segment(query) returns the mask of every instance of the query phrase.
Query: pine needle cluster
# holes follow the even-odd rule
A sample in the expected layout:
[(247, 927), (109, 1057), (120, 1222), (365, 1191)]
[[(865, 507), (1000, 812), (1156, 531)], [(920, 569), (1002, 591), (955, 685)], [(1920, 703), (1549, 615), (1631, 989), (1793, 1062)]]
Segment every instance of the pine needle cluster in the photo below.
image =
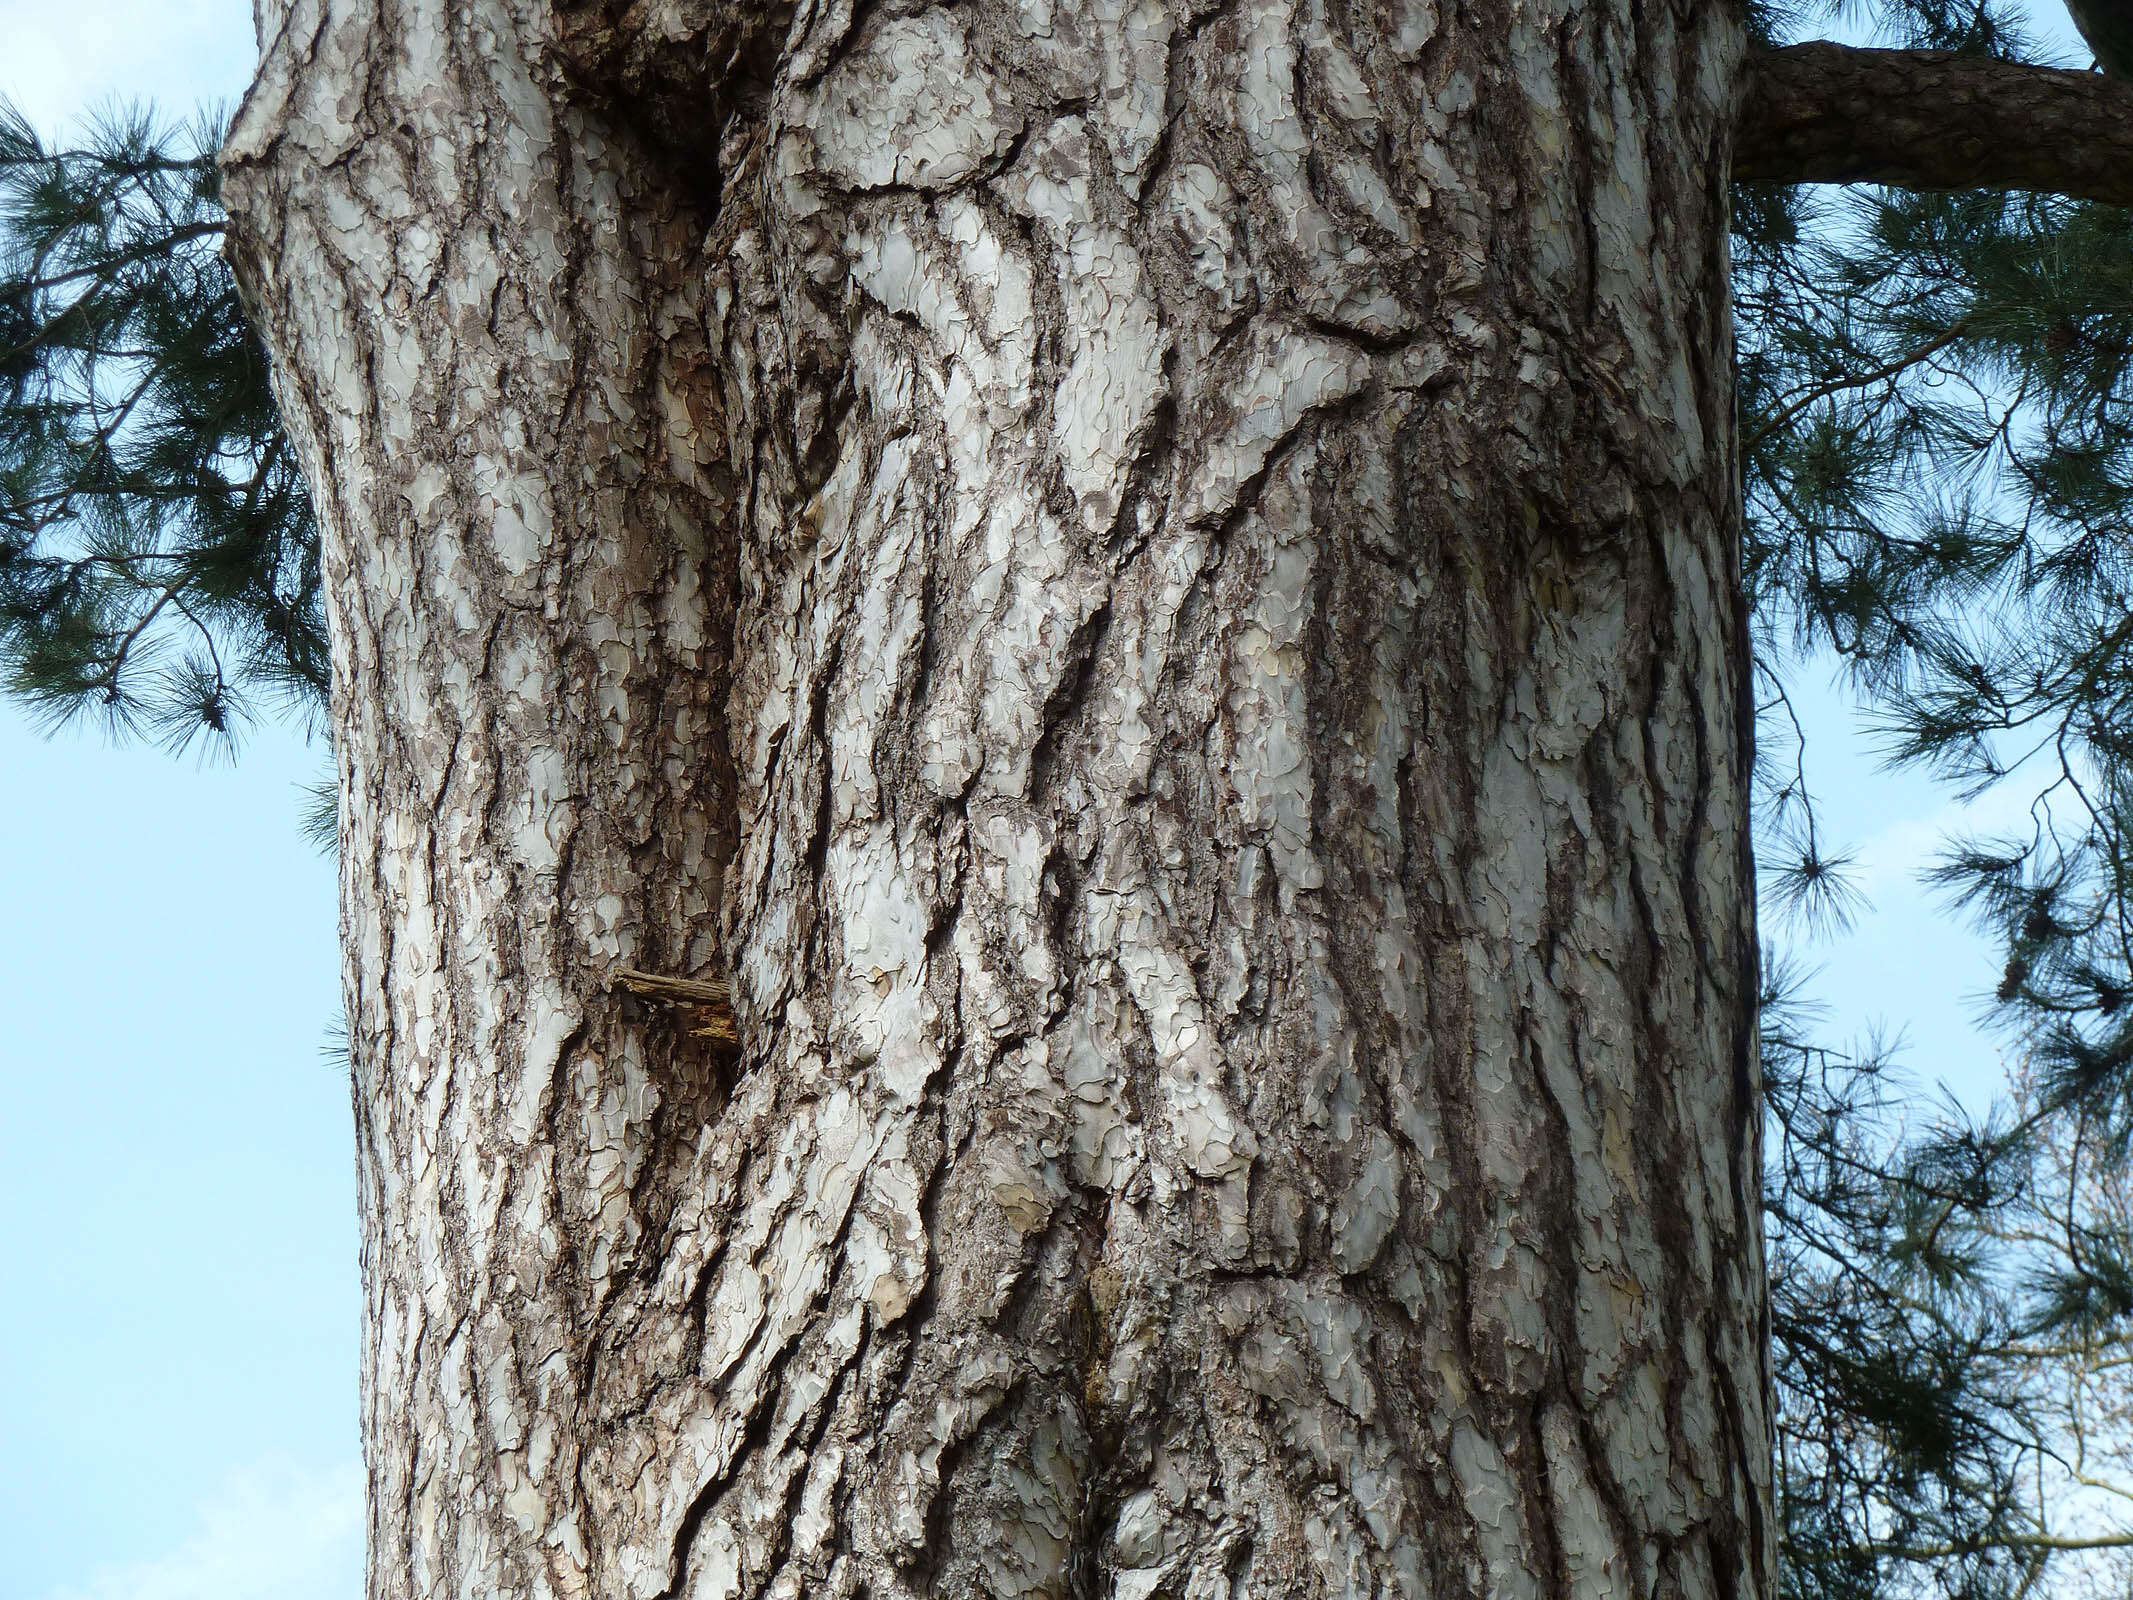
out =
[(203, 739), (224, 750), (262, 709), (310, 714), (325, 697), (329, 672), (316, 535), (308, 495), (276, 415), (263, 353), (218, 250), (225, 222), (217, 200), (216, 125), (167, 130), (140, 114), (105, 119), (76, 149), (49, 149), (19, 115), (0, 102), (0, 684), (49, 726), (87, 716), (178, 749)]

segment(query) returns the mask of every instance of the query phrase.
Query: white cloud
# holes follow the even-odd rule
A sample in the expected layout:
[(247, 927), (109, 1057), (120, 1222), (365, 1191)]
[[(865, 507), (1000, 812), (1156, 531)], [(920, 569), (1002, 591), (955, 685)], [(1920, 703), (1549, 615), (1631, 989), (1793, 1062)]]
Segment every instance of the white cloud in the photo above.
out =
[(230, 1476), (200, 1501), (194, 1532), (162, 1556), (94, 1572), (83, 1584), (51, 1592), (45, 1600), (357, 1600), (361, 1594), (364, 1520), (362, 1473), (355, 1463), (324, 1471), (283, 1460), (268, 1460)]

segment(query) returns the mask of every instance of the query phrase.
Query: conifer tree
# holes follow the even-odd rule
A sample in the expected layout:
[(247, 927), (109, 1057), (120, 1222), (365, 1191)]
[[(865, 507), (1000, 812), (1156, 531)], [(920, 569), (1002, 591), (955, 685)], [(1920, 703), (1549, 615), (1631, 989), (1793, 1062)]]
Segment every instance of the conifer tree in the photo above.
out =
[[(1876, 1052), (1845, 1056), (1817, 1040), (1783, 961), (1770, 962), (1763, 1039), (1785, 1588), (1806, 1600), (1894, 1595), (2023, 1596), (2050, 1585), (2073, 1474), (2068, 1460), (2107, 1346), (2133, 1317), (2133, 1252), (2121, 1193), (2133, 1139), (2133, 781), (2133, 224), (2120, 206), (2019, 192), (1817, 189), (1742, 182), (1735, 194), (1736, 297), (1749, 594), (1760, 655), (1760, 840), (1769, 931), (1811, 937), (1849, 913), (1843, 850), (1827, 841), (1812, 802), (1813, 745), (1792, 720), (1787, 682), (1833, 656), (1887, 731), (1892, 758), (1931, 767), (1961, 793), (2019, 784), (2035, 801), (2026, 835), (1956, 843), (1941, 882), (2005, 947), (1997, 1020), (2032, 1063), (2017, 1103), (1986, 1125), (1919, 1112)], [(212, 128), (172, 136), (137, 118), (104, 125), (81, 149), (52, 150), (15, 117), (0, 121), (0, 656), (13, 694), (54, 722), (89, 713), (181, 746), (202, 733), (225, 738), (258, 701), (313, 707), (327, 687), (316, 533), (233, 282), (220, 256)], [(2008, 8), (1891, 0), (1875, 20), (1900, 45), (2020, 60), (2031, 48)], [(1758, 18), (1765, 46), (1812, 34), (1827, 18), (1804, 11)]]

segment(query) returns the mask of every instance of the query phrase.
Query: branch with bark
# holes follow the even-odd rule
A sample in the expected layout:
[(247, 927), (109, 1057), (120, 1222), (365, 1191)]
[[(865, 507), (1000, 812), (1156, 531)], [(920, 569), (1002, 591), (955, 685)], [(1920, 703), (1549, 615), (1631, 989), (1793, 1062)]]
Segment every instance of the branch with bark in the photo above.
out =
[(705, 1025), (693, 1031), (695, 1035), (737, 1049), (740, 1041), (729, 985), (725, 982), (678, 978), (621, 967), (613, 975), (614, 985), (639, 998), (699, 1008), (706, 1013)]
[(1738, 179), (1786, 183), (1876, 183), (1920, 189), (1988, 188), (2029, 190), (2133, 206), (2133, 85), (2097, 75), (1941, 52), (1854, 48), (1818, 41), (1754, 55), (1745, 66), (1732, 174)]

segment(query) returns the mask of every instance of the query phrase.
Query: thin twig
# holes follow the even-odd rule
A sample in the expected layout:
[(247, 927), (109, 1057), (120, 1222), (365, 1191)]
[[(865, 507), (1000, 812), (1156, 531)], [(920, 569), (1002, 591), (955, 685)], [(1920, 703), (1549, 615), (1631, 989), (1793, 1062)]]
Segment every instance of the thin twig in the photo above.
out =
[(1848, 390), (1862, 388), (1898, 376), (1910, 367), (1927, 360), (1969, 333), (1968, 319), (1964, 319), (1910, 351), (1867, 373), (1846, 375), (1815, 386), (1783, 406), (1779, 413), (1749, 435), (1742, 445), (1743, 451), (1752, 450), (1818, 401)]

